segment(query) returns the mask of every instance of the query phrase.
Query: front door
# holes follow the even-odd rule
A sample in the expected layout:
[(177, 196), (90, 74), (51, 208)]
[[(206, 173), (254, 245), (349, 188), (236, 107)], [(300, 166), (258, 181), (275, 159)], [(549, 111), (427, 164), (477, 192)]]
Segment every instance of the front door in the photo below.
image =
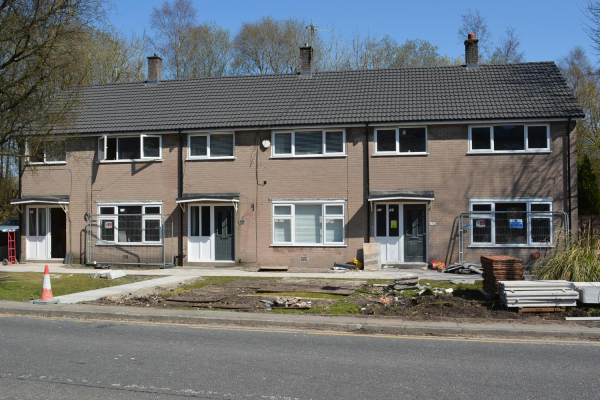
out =
[(381, 257), (383, 263), (389, 262), (393, 263), (397, 263), (401, 262), (400, 245), (400, 204), (376, 204), (375, 209), (375, 241), (381, 244)]
[(426, 206), (423, 204), (406, 204), (403, 206), (404, 210), (404, 262), (425, 262), (426, 231)]
[(48, 207), (28, 207), (27, 222), (27, 259), (46, 259), (50, 258), (49, 252), (48, 223)]
[(50, 233), (50, 258), (64, 258), (66, 254), (66, 215), (62, 208), (49, 208), (49, 213), (50, 225), (49, 229)]
[(230, 206), (214, 206), (215, 232), (215, 260), (220, 261), (230, 261), (234, 260), (234, 207)]

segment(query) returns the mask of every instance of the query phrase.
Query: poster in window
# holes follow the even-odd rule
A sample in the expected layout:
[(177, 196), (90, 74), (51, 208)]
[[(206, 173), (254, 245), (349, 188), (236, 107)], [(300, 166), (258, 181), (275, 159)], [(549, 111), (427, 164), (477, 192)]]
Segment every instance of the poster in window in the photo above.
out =
[(476, 223), (476, 227), (479, 228), (485, 228), (486, 226), (486, 220), (477, 220)]
[(523, 229), (523, 220), (521, 219), (510, 219), (510, 228), (513, 229)]
[(111, 221), (104, 221), (104, 228), (109, 229), (113, 228), (113, 222)]

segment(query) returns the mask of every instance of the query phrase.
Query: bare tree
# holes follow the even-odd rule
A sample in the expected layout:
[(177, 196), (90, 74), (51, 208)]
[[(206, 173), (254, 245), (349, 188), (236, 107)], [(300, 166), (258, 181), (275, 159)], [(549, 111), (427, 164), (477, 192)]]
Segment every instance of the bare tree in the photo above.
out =
[(505, 36), (501, 39), (499, 44), (495, 46), (494, 50), (491, 56), (490, 63), (495, 64), (503, 64), (523, 62), (525, 58), (524, 53), (520, 51), (520, 41), (518, 36), (516, 33), (514, 28), (507, 28), (506, 31)]
[(592, 66), (583, 48), (577, 46), (557, 62), (567, 83), (572, 89), (579, 103), (585, 111), (586, 116), (584, 120), (577, 121), (578, 141), (578, 152), (582, 155), (587, 154), (593, 162), (596, 171), (600, 173), (600, 100), (599, 75)]
[(222, 28), (213, 22), (192, 27), (187, 34), (189, 39), (183, 49), (184, 68), (182, 77), (186, 78), (205, 77), (222, 76), (227, 73), (231, 59), (231, 55), (232, 45), (230, 32)]
[(244, 23), (233, 41), (234, 60), (233, 65), (235, 72), (242, 74), (262, 74), (292, 72), (296, 70), (299, 65), (299, 45), (310, 41), (309, 33), (306, 28), (307, 24), (304, 20), (293, 19), (277, 20), (270, 17), (265, 17), (255, 23)]
[(461, 43), (466, 40), (469, 33), (474, 33), (479, 41), (480, 57), (484, 59), (488, 57), (489, 53), (489, 48), (491, 44), (492, 34), (489, 32), (486, 20), (478, 9), (473, 10), (469, 9), (466, 14), (461, 14), (462, 23), (458, 30), (457, 35), (459, 42)]
[(597, 55), (600, 56), (600, 2), (596, 1), (587, 0), (584, 11), (588, 21), (585, 25), (584, 29), (590, 38), (593, 42), (593, 46), (595, 50)]
[(165, 1), (160, 8), (153, 8), (150, 19), (151, 27), (155, 31), (155, 35), (152, 39), (152, 43), (159, 54), (165, 58), (164, 65), (166, 76), (177, 79), (183, 77), (184, 73), (184, 50), (192, 39), (189, 33), (196, 23), (196, 17), (197, 11), (193, 6), (191, 0), (176, 0), (172, 3)]

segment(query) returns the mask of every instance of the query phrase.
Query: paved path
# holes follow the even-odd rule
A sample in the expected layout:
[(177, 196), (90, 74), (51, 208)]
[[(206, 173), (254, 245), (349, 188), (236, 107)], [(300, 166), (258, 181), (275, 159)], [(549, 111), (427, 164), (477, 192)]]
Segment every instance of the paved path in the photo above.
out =
[[(393, 279), (397, 276), (403, 276), (411, 274), (417, 274), (421, 279), (436, 280), (452, 280), (456, 279), (477, 280), (483, 279), (480, 274), (471, 274), (467, 275), (459, 274), (444, 274), (429, 270), (400, 270), (394, 269), (374, 271), (351, 271), (339, 273), (303, 273), (281, 272), (256, 272), (248, 271), (232, 268), (220, 269), (222, 268), (189, 268), (156, 269), (152, 269), (144, 270), (140, 269), (130, 270), (123, 270), (128, 274), (133, 275), (156, 276), (180, 276), (203, 277), (226, 276), (255, 277), (288, 277), (321, 278), (366, 279)], [(22, 264), (14, 266), (0, 266), (0, 272), (44, 272), (44, 264)], [(54, 265), (50, 264), (50, 273), (82, 273), (87, 274), (103, 270), (95, 270), (91, 268), (79, 268), (67, 267), (57, 264)]]
[(484, 340), (392, 337), (293, 332), (273, 332), (191, 327), (172, 325), (126, 324), (111, 322), (82, 322), (9, 317), (1, 319), (0, 374), (0, 398), (19, 399), (179, 399), (188, 398), (211, 399), (342, 399), (346, 400), (361, 399), (596, 399), (600, 390), (597, 361), (600, 356), (600, 346), (592, 343), (547, 343), (515, 341), (496, 342)]
[(108, 296), (113, 296), (133, 294), (140, 294), (150, 292), (154, 292), (156, 287), (171, 287), (183, 282), (195, 279), (195, 277), (183, 276), (167, 276), (123, 285), (104, 288), (54, 297), (64, 304), (71, 304), (96, 300)]
[(600, 339), (600, 324), (590, 327), (575, 323), (543, 323), (529, 324), (512, 321), (496, 322), (414, 321), (397, 318), (389, 318), (373, 316), (333, 316), (302, 314), (287, 314), (253, 313), (206, 310), (182, 310), (147, 307), (91, 305), (75, 304), (38, 305), (24, 302), (0, 301), (0, 314), (28, 315), (79, 318), (140, 321), (158, 321), (168, 323), (232, 325), (258, 327), (266, 329), (291, 328), (319, 330), (335, 330), (351, 332), (423, 335), (457, 335), (505, 337), (550, 337), (596, 339)]

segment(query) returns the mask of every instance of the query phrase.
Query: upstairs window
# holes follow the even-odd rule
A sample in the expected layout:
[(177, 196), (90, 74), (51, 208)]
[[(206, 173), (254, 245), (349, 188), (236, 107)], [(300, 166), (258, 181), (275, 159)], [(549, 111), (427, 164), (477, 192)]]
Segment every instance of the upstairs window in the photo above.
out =
[(233, 158), (235, 153), (235, 142), (234, 133), (208, 133), (206, 134), (194, 134), (188, 136), (188, 159), (228, 158)]
[(384, 128), (375, 130), (375, 155), (420, 155), (427, 154), (427, 131), (425, 127), (404, 127), (402, 128)]
[(31, 164), (39, 164), (66, 163), (66, 147), (65, 140), (47, 140), (40, 143), (27, 143), (28, 162)]
[(160, 160), (162, 155), (162, 138), (158, 135), (119, 136), (110, 136), (104, 135), (98, 139), (98, 157), (99, 161), (130, 161), (153, 160)]
[(345, 131), (332, 129), (323, 131), (304, 131), (282, 132), (276, 132), (272, 134), (272, 157), (312, 157), (335, 156), (345, 156)]
[(524, 125), (513, 125), (470, 126), (469, 130), (469, 152), (475, 153), (479, 152), (488, 153), (539, 152), (550, 151), (550, 130), (549, 125), (540, 124)]

